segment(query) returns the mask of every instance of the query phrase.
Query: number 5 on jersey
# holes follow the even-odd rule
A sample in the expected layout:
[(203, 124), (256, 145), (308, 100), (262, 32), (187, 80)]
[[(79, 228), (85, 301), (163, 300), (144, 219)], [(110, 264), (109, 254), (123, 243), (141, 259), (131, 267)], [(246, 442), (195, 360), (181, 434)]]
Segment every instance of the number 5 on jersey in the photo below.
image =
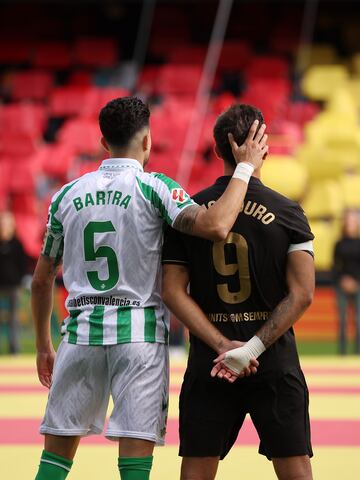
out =
[(93, 221), (88, 223), (84, 230), (84, 255), (85, 261), (95, 261), (99, 258), (106, 258), (108, 270), (108, 278), (102, 280), (99, 276), (99, 271), (95, 270), (87, 271), (87, 277), (92, 287), (99, 291), (111, 290), (117, 283), (119, 279), (119, 270), (117, 257), (115, 252), (110, 246), (100, 246), (95, 250), (95, 233), (109, 233), (113, 232), (116, 233), (115, 229), (111, 221), (97, 222)]

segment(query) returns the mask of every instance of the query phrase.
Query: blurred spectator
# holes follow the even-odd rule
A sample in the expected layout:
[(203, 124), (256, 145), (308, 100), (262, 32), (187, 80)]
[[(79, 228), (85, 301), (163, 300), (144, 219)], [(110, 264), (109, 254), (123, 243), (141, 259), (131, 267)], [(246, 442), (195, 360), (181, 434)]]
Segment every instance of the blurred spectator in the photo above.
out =
[(334, 266), (336, 287), (339, 315), (339, 351), (342, 355), (346, 353), (347, 337), (346, 333), (347, 327), (348, 308), (352, 303), (355, 313), (355, 322), (356, 334), (355, 345), (356, 353), (360, 355), (360, 249), (359, 226), (359, 217), (357, 212), (349, 211), (345, 213), (343, 229), (343, 236), (337, 243), (335, 247)]
[(26, 272), (27, 258), (21, 243), (16, 237), (15, 230), (15, 219), (10, 211), (0, 212), (0, 310), (1, 320), (5, 317), (8, 325), (9, 339), (9, 347), (10, 353), (14, 354), (19, 352), (19, 338), (17, 313), (18, 291), (22, 280)]

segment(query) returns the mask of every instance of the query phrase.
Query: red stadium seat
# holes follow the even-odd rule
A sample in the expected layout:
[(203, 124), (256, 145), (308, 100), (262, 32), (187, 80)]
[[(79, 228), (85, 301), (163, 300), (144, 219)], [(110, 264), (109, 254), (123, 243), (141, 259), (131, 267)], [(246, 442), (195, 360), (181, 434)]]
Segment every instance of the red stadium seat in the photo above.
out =
[(214, 113), (218, 115), (220, 114), (227, 109), (234, 103), (236, 102), (236, 98), (235, 97), (232, 93), (228, 92), (225, 92), (215, 98), (213, 102), (212, 102)]
[(16, 214), (20, 214), (37, 215), (37, 200), (34, 192), (26, 192), (20, 191), (22, 192), (16, 192), (11, 195), (11, 210)]
[(43, 105), (30, 103), (16, 103), (10, 104), (0, 107), (0, 130), (4, 135), (8, 132), (23, 132), (35, 137), (40, 137), (43, 133), (45, 129), (47, 121), (47, 114), (46, 107)]
[(7, 208), (8, 204), (9, 182), (10, 171), (9, 166), (3, 157), (0, 157), (0, 180), (1, 178), (0, 185), (0, 210)]
[(246, 66), (249, 61), (251, 57), (251, 50), (249, 44), (243, 41), (228, 41), (223, 44), (218, 67), (219, 71), (233, 71), (242, 70)]
[(89, 97), (83, 107), (81, 111), (81, 115), (85, 116), (94, 117), (97, 119), (100, 111), (109, 101), (119, 97), (123, 97), (127, 96), (131, 93), (126, 89), (115, 87), (106, 87), (104, 88), (93, 88)]
[(71, 171), (76, 161), (77, 155), (73, 147), (67, 145), (57, 144), (55, 145), (48, 145), (43, 147), (38, 153), (38, 161), (42, 163), (42, 172), (49, 176), (57, 179), (62, 182), (66, 182), (71, 174)]
[(101, 67), (110, 67), (115, 65), (119, 59), (119, 54), (117, 44), (115, 40), (110, 38), (92, 38), (80, 38), (75, 42), (74, 51), (74, 61), (77, 65), (100, 68)]
[(19, 163), (16, 158), (12, 157), (4, 157), (2, 160), (8, 172), (8, 179), (7, 183), (9, 196), (15, 193), (33, 193), (35, 189), (35, 176), (36, 172), (34, 166), (29, 162), (23, 162)]
[(12, 99), (17, 100), (31, 99), (38, 100), (45, 100), (48, 96), (54, 81), (53, 75), (45, 71), (39, 70), (32, 70), (28, 71), (20, 72), (14, 74), (12, 81)]
[(74, 149), (75, 153), (82, 154), (94, 154), (101, 151), (100, 139), (101, 135), (97, 121), (85, 118), (80, 118), (76, 119), (68, 120), (62, 127), (58, 133), (58, 139), (60, 144), (66, 145)]
[(2, 39), (0, 42), (0, 63), (4, 65), (11, 65), (26, 64), (30, 63), (33, 45), (32, 41), (24, 40), (20, 40)]
[(50, 99), (50, 106), (49, 104), (50, 115), (54, 117), (62, 117), (66, 116), (79, 115), (82, 110), (91, 97), (92, 93), (92, 87), (82, 86), (67, 86), (63, 87), (58, 87), (53, 90)]
[(156, 85), (160, 67), (158, 66), (145, 66), (139, 74), (137, 85), (137, 90), (142, 92), (146, 95), (152, 95), (155, 91), (155, 85)]
[(158, 92), (164, 94), (174, 94), (195, 96), (200, 80), (202, 72), (202, 67), (197, 65), (165, 65), (160, 69), (156, 87)]
[(33, 136), (27, 133), (13, 131), (15, 132), (7, 132), (0, 135), (0, 155), (7, 157), (14, 158), (14, 161), (25, 160), (31, 156), (36, 151), (37, 147), (36, 141)]
[(310, 121), (320, 112), (320, 107), (316, 103), (301, 101), (303, 102), (292, 102), (287, 104), (285, 115), (288, 120), (296, 123), (301, 126)]
[(281, 57), (269, 56), (252, 56), (250, 62), (246, 67), (244, 72), (246, 79), (250, 82), (256, 78), (268, 79), (269, 78), (288, 78), (289, 74), (289, 66), (288, 62), (285, 58)]
[(168, 59), (169, 63), (174, 64), (191, 64), (200, 65), (204, 63), (207, 51), (207, 46), (189, 45), (179, 45), (181, 46), (176, 46), (169, 52)]
[(34, 67), (44, 68), (65, 69), (70, 67), (72, 62), (70, 46), (64, 42), (48, 42), (37, 45), (34, 54), (32, 63)]
[(73, 86), (88, 87), (92, 85), (92, 76), (93, 76), (92, 72), (85, 70), (77, 70), (79, 71), (74, 71), (70, 76), (68, 80), (67, 84)]
[(40, 252), (42, 243), (42, 239), (44, 232), (44, 225), (39, 219), (36, 215), (19, 213), (15, 212), (16, 227), (17, 233), (19, 239), (23, 245), (28, 255), (34, 258), (37, 258)]

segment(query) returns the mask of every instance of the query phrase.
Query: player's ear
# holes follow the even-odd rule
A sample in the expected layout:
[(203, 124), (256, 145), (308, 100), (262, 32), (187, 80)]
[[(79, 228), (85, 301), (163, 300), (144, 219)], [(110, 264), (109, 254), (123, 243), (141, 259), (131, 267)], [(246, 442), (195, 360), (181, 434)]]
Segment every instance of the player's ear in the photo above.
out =
[(102, 136), (100, 140), (100, 142), (102, 146), (105, 150), (105, 151), (109, 152), (110, 149), (109, 148), (108, 144), (103, 136)]
[(143, 147), (144, 152), (147, 151), (149, 152), (151, 149), (151, 145), (152, 143), (150, 130), (148, 130), (146, 134), (143, 138), (143, 143), (142, 141)]
[(220, 151), (218, 149), (217, 145), (215, 144), (213, 149), (215, 154), (217, 158), (222, 159), (222, 157)]

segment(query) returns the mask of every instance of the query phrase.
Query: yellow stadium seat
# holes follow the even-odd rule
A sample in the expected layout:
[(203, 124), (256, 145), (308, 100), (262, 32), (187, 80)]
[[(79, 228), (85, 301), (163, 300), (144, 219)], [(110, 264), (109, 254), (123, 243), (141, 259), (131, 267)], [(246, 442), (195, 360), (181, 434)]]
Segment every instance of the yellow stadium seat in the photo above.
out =
[(345, 145), (356, 145), (360, 146), (360, 128), (354, 118), (346, 114), (335, 113), (324, 111), (313, 120), (305, 125), (305, 133), (306, 141), (314, 145), (336, 145), (340, 146)]
[(322, 180), (330, 178), (334, 179), (338, 179), (345, 173), (351, 171), (358, 171), (360, 168), (360, 147), (349, 145), (351, 146), (314, 146), (310, 144), (304, 144), (297, 150), (296, 158), (304, 165), (308, 172), (309, 181), (313, 181)]
[(355, 104), (359, 109), (360, 105), (360, 71), (358, 75), (359, 76), (352, 77), (348, 82), (346, 87), (352, 97)]
[(305, 94), (310, 98), (316, 100), (327, 100), (335, 90), (345, 84), (349, 77), (348, 71), (345, 66), (338, 64), (333, 65), (314, 65), (309, 68), (302, 79), (302, 87)]
[(303, 207), (308, 217), (314, 219), (320, 219), (339, 218), (343, 212), (344, 204), (343, 191), (340, 182), (330, 179), (325, 180), (312, 183), (302, 204)]
[(336, 89), (331, 96), (330, 96), (326, 105), (325, 111), (329, 112), (343, 116), (352, 122), (357, 122), (358, 116), (357, 106), (355, 102), (347, 85), (343, 87)]
[(333, 46), (329, 44), (314, 44), (306, 46), (301, 47), (298, 56), (297, 71), (303, 71), (311, 66), (316, 65), (328, 65), (336, 63), (338, 60), (337, 52)]
[(314, 243), (315, 265), (316, 269), (322, 271), (326, 271), (331, 269), (333, 265), (333, 257), (335, 244), (337, 240), (338, 232), (336, 226), (330, 221), (311, 221), (310, 224), (312, 231), (315, 236)]
[(302, 164), (298, 162), (292, 157), (279, 155), (270, 155), (265, 161), (262, 169), (261, 178), (264, 184), (289, 198), (296, 200), (301, 199), (305, 190), (307, 183), (307, 174), (306, 170)]
[(344, 198), (345, 208), (351, 208), (360, 209), (360, 175), (344, 175), (341, 180), (341, 185), (343, 190), (343, 194)]
[(358, 52), (352, 56), (351, 62), (352, 70), (355, 75), (360, 75), (360, 52)]

